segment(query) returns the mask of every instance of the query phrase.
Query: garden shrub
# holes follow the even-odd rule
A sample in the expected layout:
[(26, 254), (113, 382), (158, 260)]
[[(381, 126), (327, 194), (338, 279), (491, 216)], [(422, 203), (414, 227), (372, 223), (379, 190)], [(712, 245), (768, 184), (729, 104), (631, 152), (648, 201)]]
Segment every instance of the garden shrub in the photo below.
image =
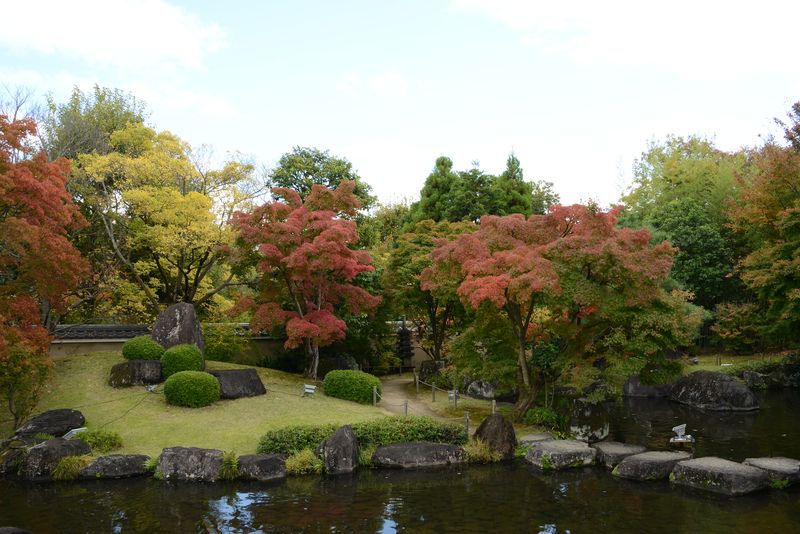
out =
[(239, 461), (238, 456), (235, 451), (226, 451), (223, 456), (223, 463), (219, 473), (219, 477), (224, 480), (233, 480), (237, 478), (239, 474)]
[(642, 384), (655, 385), (669, 384), (680, 378), (683, 373), (683, 368), (681, 362), (677, 360), (669, 360), (663, 357), (653, 359), (647, 362), (640, 372), (640, 380)]
[[(353, 424), (352, 428), (362, 450), (398, 442), (423, 441), (461, 445), (467, 443), (469, 437), (462, 424), (437, 421), (429, 417), (403, 416), (382, 418)], [(256, 450), (260, 453), (276, 453), (293, 454), (307, 448), (315, 449), (338, 428), (336, 424), (327, 424), (323, 425), (296, 425), (270, 431), (263, 435)]]
[(77, 438), (85, 442), (95, 451), (105, 453), (121, 448), (123, 444), (121, 436), (117, 432), (99, 429), (95, 429), (81, 432)]
[(68, 456), (61, 459), (53, 471), (52, 478), (59, 481), (69, 481), (78, 478), (80, 471), (88, 465), (91, 460), (91, 456)]
[(323, 464), (322, 460), (318, 457), (312, 449), (307, 448), (302, 450), (287, 457), (285, 461), (286, 473), (290, 475), (317, 474), (322, 473)]
[(167, 349), (161, 357), (162, 371), (163, 378), (168, 378), (173, 374), (183, 371), (202, 371), (204, 367), (203, 355), (197, 346), (190, 344), (180, 344)]
[(170, 376), (166, 381), (164, 387), (164, 394), (168, 403), (173, 405), (191, 407), (201, 407), (209, 405), (220, 399), (220, 385), (218, 381), (213, 375), (200, 371), (180, 371)]
[(544, 407), (535, 407), (528, 410), (523, 417), (522, 421), (524, 424), (540, 426), (553, 430), (561, 429), (566, 425), (566, 418), (558, 414), (550, 408)]
[(368, 404), (372, 403), (373, 397), (373, 387), (376, 387), (379, 394), (381, 393), (381, 384), (379, 379), (373, 375), (361, 371), (351, 370), (335, 370), (329, 372), (325, 377), (323, 382), (325, 394), (328, 396), (356, 402), (364, 404)]
[(502, 454), (492, 450), (488, 444), (484, 441), (479, 439), (474, 439), (469, 441), (464, 447), (465, 452), (469, 463), (478, 463), (485, 464), (499, 462), (502, 458)]
[(125, 359), (130, 360), (160, 360), (165, 351), (162, 345), (153, 339), (148, 335), (142, 335), (130, 339), (125, 342), (122, 349), (122, 354)]

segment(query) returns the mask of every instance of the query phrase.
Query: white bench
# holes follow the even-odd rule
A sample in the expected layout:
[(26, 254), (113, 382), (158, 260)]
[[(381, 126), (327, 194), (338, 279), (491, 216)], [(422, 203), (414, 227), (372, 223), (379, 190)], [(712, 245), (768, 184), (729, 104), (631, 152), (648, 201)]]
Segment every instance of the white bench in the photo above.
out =
[(313, 395), (316, 392), (317, 386), (314, 385), (304, 384), (303, 389), (302, 395), (300, 395), (304, 397)]

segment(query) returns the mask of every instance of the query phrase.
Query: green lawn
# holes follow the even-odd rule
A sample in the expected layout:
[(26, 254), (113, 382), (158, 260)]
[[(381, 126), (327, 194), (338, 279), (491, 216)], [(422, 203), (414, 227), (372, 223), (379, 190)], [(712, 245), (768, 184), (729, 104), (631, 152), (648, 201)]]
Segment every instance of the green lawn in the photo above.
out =
[[(211, 406), (195, 409), (166, 405), (161, 384), (154, 393), (149, 393), (141, 386), (119, 389), (112, 388), (107, 383), (110, 369), (114, 364), (124, 361), (120, 353), (94, 353), (61, 359), (56, 362), (47, 390), (36, 412), (59, 408), (76, 408), (84, 414), (88, 428), (102, 428), (118, 432), (124, 441), (121, 453), (142, 453), (154, 456), (168, 446), (191, 446), (220, 449), (245, 454), (255, 452), (259, 438), (265, 431), (293, 424), (349, 423), (373, 419), (388, 414), (381, 409), (327, 397), (320, 391), (312, 397), (302, 398), (300, 392), (304, 380), (298, 376), (263, 368), (257, 370), (268, 391), (266, 395), (233, 400), (222, 400)], [(209, 361), (208, 369), (242, 368), (246, 366)], [(0, 436), (11, 433), (10, 422), (0, 423)]]
[(771, 361), (778, 362), (784, 358), (788, 353), (782, 352), (780, 353), (764, 353), (741, 355), (737, 355), (725, 353), (713, 354), (703, 354), (698, 356), (699, 361), (699, 365), (686, 365), (684, 368), (685, 375), (699, 370), (722, 371), (732, 366), (736, 366), (753, 362), (766, 362)]

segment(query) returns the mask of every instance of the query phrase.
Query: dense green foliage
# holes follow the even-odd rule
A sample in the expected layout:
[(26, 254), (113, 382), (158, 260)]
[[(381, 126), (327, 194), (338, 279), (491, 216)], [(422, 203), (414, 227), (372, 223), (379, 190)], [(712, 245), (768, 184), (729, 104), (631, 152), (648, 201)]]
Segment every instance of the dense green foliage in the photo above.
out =
[[(468, 436), (462, 425), (434, 420), (428, 417), (388, 417), (352, 425), (354, 433), (358, 439), (361, 448), (372, 448), (398, 442), (411, 441), (427, 441), (440, 443), (463, 444), (467, 442)], [(314, 449), (337, 429), (335, 425), (294, 425), (266, 433), (261, 439), (257, 451), (261, 453), (275, 453), (294, 454), (305, 449)]]
[(69, 481), (77, 479), (81, 470), (85, 468), (90, 463), (90, 456), (68, 456), (60, 459), (53, 471), (52, 476), (53, 480), (60, 481)]
[(233, 361), (244, 352), (248, 349), (248, 332), (237, 325), (231, 324), (203, 324), (202, 329), (205, 348), (205, 357), (209, 360), (229, 362)]
[(163, 346), (148, 335), (137, 336), (128, 340), (123, 344), (122, 353), (123, 357), (129, 360), (160, 360), (165, 351)]
[(683, 373), (683, 366), (679, 360), (670, 360), (662, 357), (653, 359), (647, 362), (640, 372), (640, 379), (643, 384), (656, 385), (668, 384), (673, 382), (681, 377)]
[(166, 379), (164, 386), (164, 394), (168, 404), (196, 408), (210, 405), (219, 400), (220, 396), (220, 383), (213, 375), (200, 371), (180, 371), (173, 374)]
[(381, 390), (381, 384), (378, 378), (371, 374), (356, 370), (334, 370), (327, 373), (323, 382), (325, 395), (364, 404), (369, 404), (373, 402), (373, 388), (377, 388), (377, 392), (380, 396)]
[(97, 452), (106, 453), (121, 448), (123, 444), (121, 436), (116, 432), (100, 429), (91, 429), (83, 432), (79, 434), (78, 438), (84, 441), (91, 447), (93, 452)]
[(526, 424), (538, 426), (554, 430), (563, 430), (567, 422), (565, 418), (550, 408), (542, 407), (536, 407), (529, 409), (523, 417), (522, 422)]
[(163, 354), (161, 358), (162, 370), (162, 375), (165, 379), (178, 372), (185, 371), (202, 371), (204, 368), (204, 363), (203, 356), (198, 347), (192, 344), (181, 344), (168, 348)]
[(318, 457), (313, 449), (307, 448), (287, 456), (285, 461), (286, 473), (292, 476), (297, 475), (316, 474), (320, 474), (324, 466), (322, 459)]

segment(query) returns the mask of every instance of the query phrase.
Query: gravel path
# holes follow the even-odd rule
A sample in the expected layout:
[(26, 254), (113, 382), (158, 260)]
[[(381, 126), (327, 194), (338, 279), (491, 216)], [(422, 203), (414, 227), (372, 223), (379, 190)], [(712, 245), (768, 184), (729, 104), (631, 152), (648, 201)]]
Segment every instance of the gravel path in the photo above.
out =
[(433, 411), (425, 404), (417, 400), (407, 396), (406, 389), (409, 384), (413, 384), (413, 378), (405, 377), (394, 377), (382, 381), (382, 399), (379, 403), (380, 407), (394, 414), (404, 415), (404, 401), (408, 400), (409, 405), (408, 410), (410, 415), (430, 416), (436, 419), (445, 420), (444, 418)]

